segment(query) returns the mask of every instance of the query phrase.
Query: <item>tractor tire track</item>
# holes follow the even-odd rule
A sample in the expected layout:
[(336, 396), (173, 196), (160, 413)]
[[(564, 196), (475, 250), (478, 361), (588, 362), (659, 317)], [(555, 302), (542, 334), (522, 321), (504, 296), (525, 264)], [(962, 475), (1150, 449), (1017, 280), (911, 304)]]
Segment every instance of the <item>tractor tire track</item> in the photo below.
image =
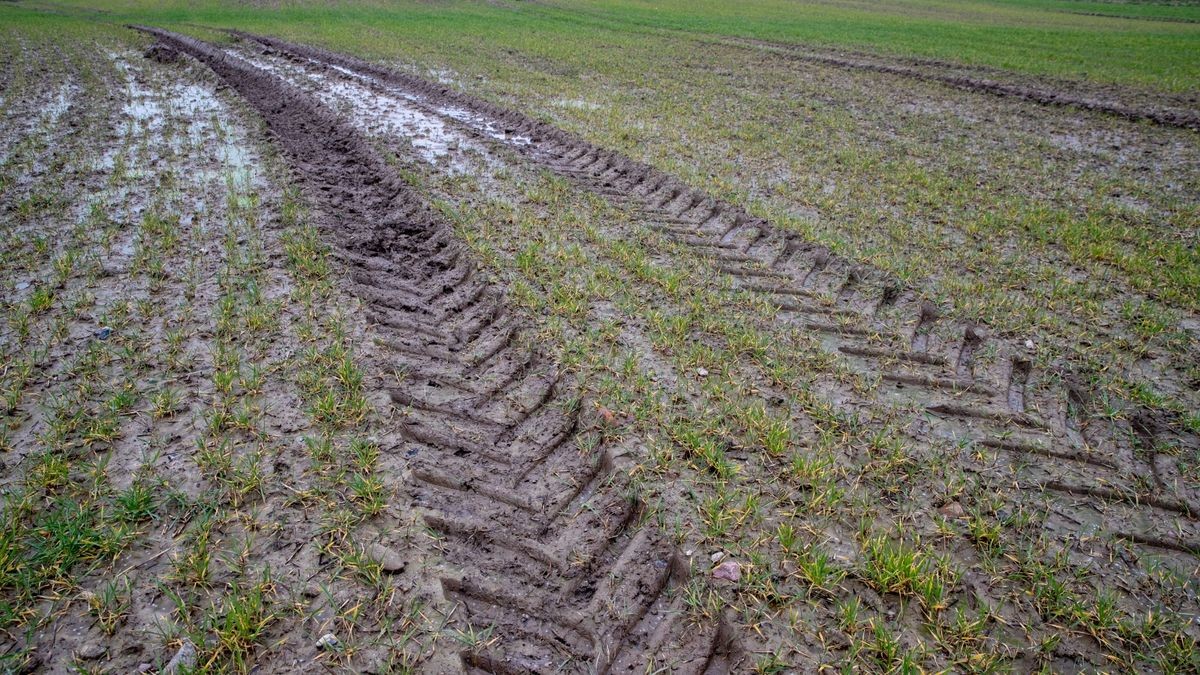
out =
[[(794, 60), (853, 71), (870, 72), (940, 84), (965, 91), (1024, 101), (1040, 105), (1069, 107), (1136, 121), (1144, 120), (1163, 126), (1200, 130), (1200, 107), (1197, 92), (1165, 93), (1132, 87), (1026, 75), (996, 67), (956, 63), (932, 58), (900, 57), (828, 47), (820, 48), (792, 42), (782, 42), (640, 24), (635, 27), (623, 23), (618, 30), (666, 35), (693, 43), (698, 47), (718, 45), (769, 52)], [(567, 8), (556, 4), (543, 6), (566, 14), (589, 25), (615, 29), (615, 25), (601, 14), (576, 7)], [(1115, 19), (1169, 23), (1195, 23), (1192, 19), (1180, 17), (1135, 17), (1063, 10), (1063, 13), (1106, 17)]]
[(1057, 83), (1033, 80), (1022, 82), (1011, 73), (997, 69), (975, 68), (929, 59), (888, 59), (884, 57), (852, 53), (826, 53), (791, 44), (747, 39), (731, 38), (717, 41), (722, 44), (765, 51), (790, 59), (848, 70), (871, 72), (935, 83), (970, 92), (1021, 100), (1041, 105), (1075, 108), (1135, 121), (1148, 121), (1157, 125), (1200, 131), (1200, 114), (1195, 97), (1143, 94), (1132, 92), (1116, 87), (1105, 87), (1074, 82)]
[(382, 345), (390, 347), (385, 368), (407, 374), (403, 384), (390, 392), (394, 404), (406, 413), (402, 434), (411, 468), (409, 489), (429, 528), (439, 534), (449, 569), (442, 580), (443, 595), (461, 606), (462, 634), (480, 637), (461, 653), (467, 672), (639, 672), (669, 666), (679, 673), (728, 672), (739, 659), (734, 631), (724, 620), (695, 624), (677, 591), (690, 578), (690, 566), (655, 525), (643, 521), (643, 504), (630, 493), (623, 464), (627, 449), (602, 443), (593, 432), (600, 423), (573, 380), (529, 341), (528, 325), (507, 308), (503, 291), (482, 272), (445, 222), (389, 168), (363, 137), (333, 113), (277, 77), (204, 42), (151, 27), (138, 29), (207, 65), (259, 112), (329, 226), (328, 233), (349, 269), (351, 286), (369, 309)]
[(266, 37), (236, 33), (278, 54), (334, 77), (352, 78), (396, 91), (407, 100), (490, 141), (506, 145), (533, 163), (636, 212), (642, 221), (678, 243), (713, 260), (739, 289), (763, 297), (780, 310), (782, 318), (820, 336), (823, 343), (858, 371), (881, 380), (880, 397), (871, 405), (890, 405), (929, 420), (927, 434), (952, 443), (966, 443), (989, 449), (1019, 466), (1024, 487), (1059, 496), (1067, 508), (1082, 512), (1115, 536), (1153, 548), (1195, 554), (1200, 548), (1200, 495), (1160, 453), (1163, 448), (1195, 449), (1200, 443), (1176, 415), (1135, 407), (1121, 415), (1100, 418), (1092, 413), (1101, 407), (1074, 375), (1059, 368), (1036, 368), (1027, 347), (992, 336), (985, 327), (950, 321), (940, 309), (882, 271), (839, 258), (826, 249), (689, 186), (673, 176), (597, 146), (550, 125), (437, 84), (348, 56)]

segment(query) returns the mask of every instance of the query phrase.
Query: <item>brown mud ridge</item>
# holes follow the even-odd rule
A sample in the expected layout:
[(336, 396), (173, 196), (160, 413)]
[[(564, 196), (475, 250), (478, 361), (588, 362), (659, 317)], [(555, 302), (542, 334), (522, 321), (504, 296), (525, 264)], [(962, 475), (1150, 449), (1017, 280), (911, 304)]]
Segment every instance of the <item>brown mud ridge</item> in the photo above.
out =
[(144, 57), (160, 63), (167, 64), (174, 63), (178, 61), (180, 57), (179, 53), (175, 50), (161, 43), (153, 43), (144, 53)]
[(997, 69), (965, 66), (931, 59), (911, 59), (891, 58), (853, 52), (815, 50), (790, 44), (739, 38), (720, 40), (721, 44), (760, 49), (802, 61), (852, 70), (868, 71), (938, 83), (967, 91), (1019, 99), (1043, 105), (1068, 106), (1137, 121), (1146, 120), (1160, 125), (1200, 131), (1200, 93), (1195, 92), (1185, 95), (1174, 95), (1154, 93), (1115, 86), (1091, 85), (1081, 82), (1057, 81), (1028, 77)]
[(732, 629), (725, 620), (696, 626), (689, 617), (678, 589), (692, 572), (656, 525), (642, 521), (643, 505), (627, 494), (622, 448), (605, 443), (594, 407), (578, 399), (578, 386), (535, 347), (528, 346), (529, 328), (506, 304), (503, 291), (480, 270), (449, 227), (399, 177), (355, 130), (308, 96), (274, 76), (201, 41), (152, 28), (139, 28), (173, 49), (206, 64), (260, 113), (319, 213), (349, 271), (351, 286), (367, 307), (390, 362), (382, 366), (406, 374), (405, 384), (390, 392), (395, 403), (411, 413), (402, 432), (406, 445), (389, 449), (410, 458), (411, 490), (428, 526), (444, 537), (438, 545), (454, 568), (442, 580), (443, 591), (475, 634), (490, 634), (484, 645), (463, 653), (463, 665), (469, 672), (640, 672), (670, 664), (678, 672), (727, 672), (741, 660)]
[[(1021, 467), (1021, 489), (1058, 496), (1057, 508), (1066, 522), (1085, 523), (1156, 552), (1181, 555), (1186, 563), (1200, 553), (1200, 494), (1181, 472), (1172, 454), (1197, 451), (1200, 441), (1178, 414), (1131, 405), (1116, 417), (1095, 414), (1104, 405), (1081, 378), (1062, 368), (1038, 369), (1026, 345), (995, 338), (983, 326), (946, 322), (941, 310), (881, 271), (840, 258), (733, 205), (715, 199), (654, 168), (600, 148), (548, 124), (436, 84), (346, 55), (266, 37), (235, 34), (331, 75), (348, 72), (403, 91), (439, 115), (449, 108), (469, 111), (476, 119), (467, 129), (495, 140), (494, 128), (523, 141), (507, 145), (533, 163), (574, 181), (576, 185), (633, 208), (662, 233), (715, 260), (741, 290), (761, 295), (782, 310), (782, 316), (815, 333), (854, 368), (883, 381), (882, 395), (866, 405), (895, 405), (918, 410), (910, 427), (916, 437), (986, 447)], [(1012, 473), (999, 472), (996, 485), (1012, 485)]]

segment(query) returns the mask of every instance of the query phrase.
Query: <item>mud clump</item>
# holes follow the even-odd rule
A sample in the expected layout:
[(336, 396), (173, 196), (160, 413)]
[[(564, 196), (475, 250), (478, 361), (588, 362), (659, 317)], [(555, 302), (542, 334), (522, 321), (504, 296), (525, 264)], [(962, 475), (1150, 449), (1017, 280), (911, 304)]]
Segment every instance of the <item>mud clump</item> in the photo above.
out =
[(178, 62), (181, 57), (178, 51), (171, 47), (160, 42), (156, 42), (146, 49), (143, 55), (146, 58), (162, 64), (173, 64)]

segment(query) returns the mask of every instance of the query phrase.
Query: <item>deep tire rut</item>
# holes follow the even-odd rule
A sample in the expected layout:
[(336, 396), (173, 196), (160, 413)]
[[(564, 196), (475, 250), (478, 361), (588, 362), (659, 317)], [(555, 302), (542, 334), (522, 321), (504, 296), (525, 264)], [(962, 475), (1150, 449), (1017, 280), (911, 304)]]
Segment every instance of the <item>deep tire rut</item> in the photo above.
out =
[(451, 568), (441, 582), (446, 598), (459, 603), (463, 667), (471, 672), (644, 672), (665, 667), (685, 673), (728, 672), (737, 661), (736, 637), (724, 620), (695, 623), (680, 592), (692, 572), (661, 530), (643, 518), (644, 508), (628, 487), (624, 467), (626, 448), (604, 442), (594, 407), (578, 395), (579, 386), (533, 345), (526, 323), (507, 308), (503, 291), (477, 267), (468, 250), (356, 131), (313, 100), (276, 77), (207, 43), (157, 29), (141, 28), (165, 44), (206, 64), (260, 113), (316, 206), (325, 214), (329, 235), (349, 269), (349, 286), (366, 305), (388, 354), (386, 368), (406, 375), (390, 396), (406, 416), (402, 434), (407, 443), (392, 450), (410, 458), (411, 491)]
[[(1059, 495), (1055, 507), (1077, 522), (1095, 522), (1112, 535), (1154, 549), (1200, 556), (1200, 496), (1160, 454), (1163, 448), (1197, 449), (1200, 441), (1174, 413), (1135, 407), (1126, 414), (1104, 418), (1092, 413), (1103, 407), (1071, 371), (1036, 367), (1026, 346), (991, 336), (985, 327), (952, 321), (914, 290), (879, 270), (851, 262), (741, 209), (690, 187), (671, 175), (597, 146), (550, 125), (434, 83), (349, 56), (266, 37), (236, 34), (303, 64), (345, 77), (347, 71), (397, 90), (444, 118), (448, 107), (469, 113), (452, 116), (468, 130), (512, 148), (531, 162), (630, 209), (665, 236), (714, 261), (739, 289), (761, 296), (780, 309), (782, 318), (814, 333), (856, 371), (882, 381), (878, 398), (865, 404), (892, 406), (911, 415), (923, 434), (954, 444), (976, 444), (1007, 456), (1019, 470), (1020, 487)], [(1011, 476), (1001, 476), (997, 485), (1009, 484)]]

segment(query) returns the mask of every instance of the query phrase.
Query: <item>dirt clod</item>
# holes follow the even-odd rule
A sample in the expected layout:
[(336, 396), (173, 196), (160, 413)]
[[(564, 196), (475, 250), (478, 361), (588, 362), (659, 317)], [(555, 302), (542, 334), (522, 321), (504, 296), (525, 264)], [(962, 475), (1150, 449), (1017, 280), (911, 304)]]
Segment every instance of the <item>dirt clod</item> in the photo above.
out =
[(180, 58), (179, 53), (174, 49), (161, 43), (155, 43), (148, 48), (144, 53), (145, 57), (160, 63), (167, 64), (177, 62)]
[(604, 407), (599, 407), (599, 413), (605, 424), (611, 426), (615, 426), (618, 422), (618, 417), (614, 412)]

